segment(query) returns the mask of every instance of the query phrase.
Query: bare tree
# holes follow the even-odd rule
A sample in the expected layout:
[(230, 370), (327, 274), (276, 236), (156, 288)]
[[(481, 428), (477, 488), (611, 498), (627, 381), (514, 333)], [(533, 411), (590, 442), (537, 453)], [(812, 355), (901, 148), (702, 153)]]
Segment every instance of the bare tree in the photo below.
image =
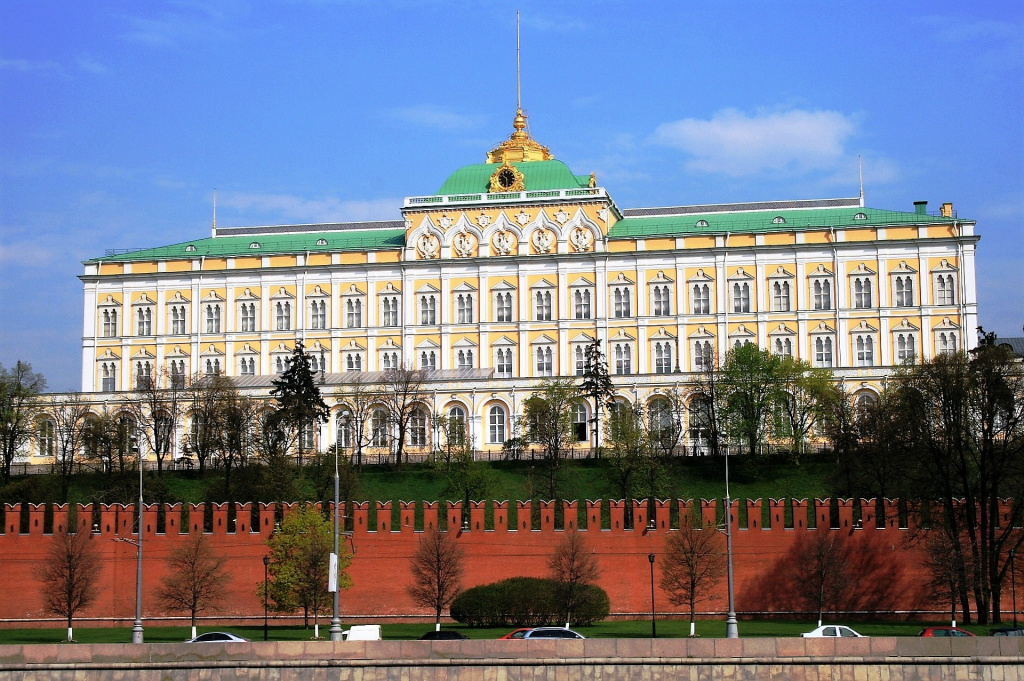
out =
[(233, 388), (230, 378), (219, 375), (201, 377), (196, 375), (188, 385), (186, 410), (190, 418), (190, 426), (185, 436), (185, 454), (194, 454), (198, 460), (200, 473), (204, 472), (207, 461), (220, 451), (223, 427), (225, 392)]
[[(646, 486), (652, 497), (659, 467), (657, 460), (658, 448), (654, 441), (656, 436), (648, 429), (649, 420), (645, 420), (641, 407), (618, 403), (612, 411), (606, 425), (606, 447), (603, 453), (610, 479), (615, 485), (619, 499), (632, 499)], [(632, 514), (627, 514), (624, 520), (627, 527), (632, 527)]]
[(449, 532), (441, 532), (434, 528), (427, 528), (420, 540), (417, 550), (412, 559), (413, 584), (408, 587), (407, 592), (416, 605), (433, 610), (435, 614), (435, 629), (440, 629), (441, 612), (450, 606), (461, 590), (464, 550)]
[(394, 426), (396, 465), (402, 465), (406, 435), (414, 412), (425, 399), (423, 388), (423, 372), (403, 366), (396, 369), (387, 370), (384, 374), (383, 383), (383, 399)]
[(356, 373), (356, 377), (337, 398), (343, 404), (341, 411), (349, 411), (347, 428), (349, 440), (348, 445), (353, 453), (358, 469), (362, 464), (362, 454), (365, 447), (369, 446), (372, 440), (372, 436), (367, 427), (370, 421), (373, 405), (381, 400), (380, 393), (371, 389), (365, 382), (360, 375)]
[(588, 545), (584, 535), (573, 528), (567, 532), (557, 547), (548, 564), (553, 579), (558, 582), (561, 610), (568, 629), (573, 614), (587, 597), (588, 591), (585, 587), (595, 582), (600, 575), (600, 571), (596, 555)]
[(158, 597), (161, 604), (172, 611), (189, 612), (191, 617), (191, 637), (196, 638), (196, 619), (198, 613), (211, 609), (215, 609), (225, 597), (223, 589), (229, 578), (225, 565), (226, 558), (216, 554), (203, 533), (197, 533), (183, 545), (175, 549), (166, 560), (171, 573), (158, 590)]
[(660, 586), (668, 594), (671, 604), (688, 606), (690, 614), (690, 636), (695, 636), (695, 614), (697, 604), (711, 598), (715, 588), (726, 572), (726, 554), (721, 535), (712, 524), (702, 527), (693, 523), (693, 518), (681, 518), (679, 530), (669, 535), (660, 564), (662, 575)]
[(728, 392), (718, 360), (717, 353), (704, 357), (704, 363), (695, 384), (695, 394), (690, 403), (691, 420), (690, 425), (691, 442), (696, 442), (698, 447), (706, 447), (709, 454), (716, 456), (725, 453), (724, 448), (727, 444), (726, 411)]
[(152, 378), (141, 377), (126, 403), (138, 426), (138, 436), (145, 441), (149, 450), (153, 452), (157, 462), (158, 475), (162, 475), (164, 462), (168, 455), (173, 455), (175, 443), (174, 438), (185, 407), (189, 402), (189, 394), (183, 375), (172, 374), (165, 367)]
[(839, 533), (831, 531), (827, 528), (819, 527), (816, 533), (809, 535), (796, 551), (796, 569), (791, 578), (795, 581), (796, 591), (803, 601), (805, 606), (817, 610), (817, 626), (821, 626), (823, 613), (828, 609), (834, 609), (844, 595), (849, 582), (849, 573), (845, 548)]
[(231, 491), (231, 471), (245, 465), (258, 448), (259, 436), (258, 430), (260, 405), (252, 398), (239, 394), (233, 383), (224, 391), (221, 415), (222, 426), (219, 450), (225, 469), (225, 493), (230, 499)]
[(55, 466), (61, 478), (61, 501), (67, 503), (70, 481), (73, 474), (77, 455), (85, 446), (87, 418), (90, 412), (89, 406), (80, 393), (70, 393), (62, 395), (50, 395), (43, 402), (42, 408), (53, 421), (56, 441)]
[(43, 584), (42, 591), (48, 611), (67, 619), (67, 641), (73, 641), (72, 626), (74, 615), (91, 604), (95, 600), (97, 589), (96, 582), (100, 567), (95, 548), (88, 532), (71, 533), (64, 530), (54, 533), (48, 554), (39, 577)]
[(33, 371), (29, 363), (18, 361), (12, 369), (6, 369), (0, 363), (0, 452), (3, 478), (5, 483), (9, 482), (12, 462), (19, 452), (31, 438), (37, 412), (37, 398), (46, 388), (46, 381), (42, 374)]
[(933, 597), (949, 603), (950, 607), (951, 626), (956, 627), (957, 604), (961, 591), (967, 588), (964, 577), (970, 572), (970, 567), (965, 572), (958, 556), (970, 555), (962, 546), (954, 547), (949, 535), (941, 528), (933, 528), (928, 534), (925, 544), (925, 556), (924, 565), (930, 576), (928, 586)]

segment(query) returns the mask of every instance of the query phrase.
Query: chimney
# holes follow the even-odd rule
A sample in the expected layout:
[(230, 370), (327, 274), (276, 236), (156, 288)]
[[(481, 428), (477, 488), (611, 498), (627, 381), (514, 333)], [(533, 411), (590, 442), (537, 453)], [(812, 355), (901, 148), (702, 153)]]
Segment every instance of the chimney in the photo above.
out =
[(945, 202), (941, 204), (940, 210), (940, 214), (942, 217), (951, 218), (953, 217), (953, 204), (950, 202)]
[(928, 201), (914, 201), (915, 213), (918, 215), (925, 215), (928, 213), (926, 212)]

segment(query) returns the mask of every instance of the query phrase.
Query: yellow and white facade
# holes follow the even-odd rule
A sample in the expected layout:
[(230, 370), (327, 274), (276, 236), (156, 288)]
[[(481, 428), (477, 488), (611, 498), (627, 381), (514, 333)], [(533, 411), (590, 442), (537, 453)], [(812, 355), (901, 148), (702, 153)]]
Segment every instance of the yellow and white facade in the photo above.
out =
[[(585, 344), (601, 339), (617, 390), (627, 401), (645, 403), (666, 388), (686, 389), (707, 357), (747, 341), (833, 369), (850, 389), (876, 390), (895, 364), (973, 346), (977, 315), (974, 222), (956, 217), (949, 203), (935, 216), (920, 202), (908, 213), (866, 208), (863, 197), (622, 210), (593, 176), (576, 175), (528, 136), (520, 111), (511, 138), (489, 153), (487, 163), (457, 169), (436, 194), (406, 198), (400, 216), (381, 222), (214, 229), (212, 236), (170, 246), (103, 257), (85, 262), (82, 390), (115, 395), (133, 389), (140, 374), (222, 372), (254, 392), (266, 392), (298, 338), (316, 358), (329, 402), (359, 373), (372, 383), (382, 371), (400, 364), (425, 369), (431, 413), (463, 408), (479, 448), (500, 447), (523, 403), (545, 376), (576, 376)], [(322, 436), (331, 443), (332, 424)]]

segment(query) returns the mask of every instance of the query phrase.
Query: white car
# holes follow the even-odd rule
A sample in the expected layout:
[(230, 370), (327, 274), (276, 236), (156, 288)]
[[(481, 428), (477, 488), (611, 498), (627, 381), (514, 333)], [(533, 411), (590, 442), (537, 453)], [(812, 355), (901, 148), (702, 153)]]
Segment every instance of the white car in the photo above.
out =
[(864, 637), (849, 627), (838, 625), (822, 625), (810, 632), (804, 633), (800, 636), (808, 638), (829, 637)]
[(207, 632), (185, 642), (192, 643), (215, 642), (248, 642), (250, 640), (227, 632)]

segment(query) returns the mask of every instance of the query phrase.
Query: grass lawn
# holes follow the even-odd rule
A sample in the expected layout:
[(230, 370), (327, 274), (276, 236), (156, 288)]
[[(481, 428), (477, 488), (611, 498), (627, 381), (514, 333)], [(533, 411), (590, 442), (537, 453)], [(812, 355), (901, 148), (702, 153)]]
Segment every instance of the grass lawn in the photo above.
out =
[[(755, 621), (740, 620), (739, 626), (740, 637), (795, 637), (816, 627), (814, 621), (769, 620)], [(600, 622), (592, 626), (574, 628), (583, 635), (592, 638), (647, 638), (651, 636), (651, 622), (642, 620)], [(930, 625), (948, 625), (949, 621), (933, 622), (827, 622), (831, 624), (847, 624), (865, 636), (916, 636), (923, 627)], [(61, 628), (41, 629), (0, 629), (0, 645), (54, 643), (62, 642), (67, 632)], [(107, 628), (75, 627), (74, 634), (78, 643), (127, 643), (131, 641), (131, 627)], [(432, 624), (418, 623), (414, 624), (382, 624), (383, 635), (386, 640), (411, 640), (434, 628)], [(171, 643), (184, 641), (190, 637), (190, 627), (145, 627), (146, 643)], [(311, 640), (314, 628), (305, 629), (300, 626), (274, 626), (269, 629), (269, 640)], [(459, 631), (474, 639), (496, 639), (508, 633), (512, 628), (471, 628), (455, 624), (444, 624), (443, 629)], [(688, 636), (689, 624), (687, 620), (658, 620), (657, 625), (658, 638), (681, 638)], [(199, 627), (199, 633), (210, 631), (227, 631), (260, 642), (264, 636), (262, 626)], [(698, 620), (696, 629), (699, 637), (720, 638), (725, 636), (725, 623), (721, 620)], [(978, 635), (986, 635), (995, 625), (973, 625), (964, 627)], [(328, 638), (329, 622), (325, 621), (320, 628), (321, 638)], [(353, 622), (346, 622), (342, 625), (347, 628)]]
[[(829, 476), (834, 466), (826, 461), (808, 460), (801, 464), (756, 462), (739, 457), (730, 461), (731, 493), (734, 498), (812, 498), (829, 496), (830, 491)], [(360, 472), (354, 498), (358, 501), (406, 501), (458, 499), (446, 493), (446, 479), (424, 464), (410, 464), (398, 470), (386, 465), (365, 465)], [(259, 494), (245, 492), (245, 472), (233, 473), (232, 500), (225, 494), (223, 470), (210, 470), (201, 475), (196, 471), (166, 471), (160, 479), (148, 472), (145, 485), (147, 501), (189, 502), (271, 500), (250, 498)], [(724, 470), (723, 461), (702, 457), (670, 460), (656, 482), (657, 497), (688, 499), (724, 497)], [(487, 482), (485, 492), (473, 498), (515, 501), (549, 497), (546, 462), (539, 460), (507, 461), (485, 464)], [(565, 499), (615, 499), (623, 496), (605, 460), (590, 459), (564, 462), (559, 477), (559, 496)], [(87, 473), (75, 476), (70, 484), (69, 501), (73, 503), (132, 501), (137, 491), (137, 477), (122, 485), (102, 474)], [(56, 476), (35, 475), (12, 479), (11, 484), (0, 488), (0, 501), (40, 503), (59, 501), (59, 481)], [(314, 499), (313, 468), (297, 469), (299, 498), (289, 500)], [(631, 495), (641, 497), (648, 493), (645, 488), (635, 487)]]

